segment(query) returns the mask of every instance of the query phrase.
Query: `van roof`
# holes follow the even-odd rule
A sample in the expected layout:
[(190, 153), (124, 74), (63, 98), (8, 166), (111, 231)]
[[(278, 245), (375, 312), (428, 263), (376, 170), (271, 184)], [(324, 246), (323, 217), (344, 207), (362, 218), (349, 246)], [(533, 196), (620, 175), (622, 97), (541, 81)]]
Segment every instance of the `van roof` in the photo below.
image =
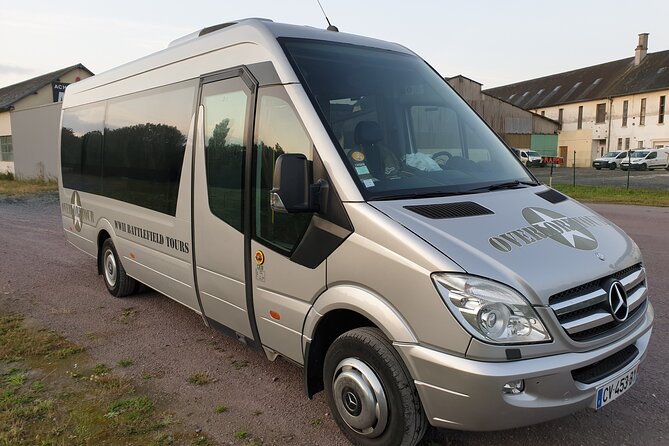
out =
[[(274, 22), (268, 19), (256, 18), (248, 18), (207, 27), (172, 41), (167, 48), (73, 84), (68, 87), (66, 96), (75, 94), (141, 74), (203, 54), (241, 44), (258, 45), (265, 48), (270, 56), (270, 60), (275, 63), (280, 78), (283, 83), (299, 82), (294, 76), (277, 41), (279, 37), (310, 39), (367, 46), (410, 54), (415, 54), (401, 45), (381, 40), (340, 32), (330, 31), (309, 26), (293, 25)], [(221, 65), (221, 69), (228, 68)]]

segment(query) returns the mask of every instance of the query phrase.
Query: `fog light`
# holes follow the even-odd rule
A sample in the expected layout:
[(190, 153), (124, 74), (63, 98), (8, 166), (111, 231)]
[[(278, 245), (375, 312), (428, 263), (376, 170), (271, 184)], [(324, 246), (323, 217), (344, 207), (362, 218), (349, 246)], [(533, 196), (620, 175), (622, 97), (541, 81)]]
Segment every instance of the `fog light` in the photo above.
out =
[(507, 383), (503, 386), (503, 392), (506, 394), (520, 394), (524, 389), (524, 380), (520, 379), (521, 380), (517, 380), (511, 381)]

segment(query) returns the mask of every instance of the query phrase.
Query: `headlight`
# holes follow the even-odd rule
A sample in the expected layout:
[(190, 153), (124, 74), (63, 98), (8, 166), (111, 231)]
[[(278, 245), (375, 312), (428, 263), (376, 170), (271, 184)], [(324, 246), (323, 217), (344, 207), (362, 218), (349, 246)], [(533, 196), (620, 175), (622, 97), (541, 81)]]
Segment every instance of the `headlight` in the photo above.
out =
[(551, 338), (535, 311), (523, 297), (511, 288), (490, 280), (462, 274), (434, 273), (432, 277), (438, 291), (447, 306), (465, 329), (477, 338), (484, 341), (504, 344), (513, 343), (529, 343), (550, 341)]

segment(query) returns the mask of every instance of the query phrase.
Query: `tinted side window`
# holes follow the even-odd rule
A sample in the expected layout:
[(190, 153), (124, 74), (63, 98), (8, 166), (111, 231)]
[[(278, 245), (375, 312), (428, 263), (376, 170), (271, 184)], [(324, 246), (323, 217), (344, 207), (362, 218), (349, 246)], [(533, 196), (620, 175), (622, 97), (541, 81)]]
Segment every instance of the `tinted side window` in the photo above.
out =
[(246, 151), (245, 136), (248, 96), (244, 82), (239, 78), (233, 78), (203, 85), (201, 102), (204, 107), (204, 139), (208, 202), (212, 213), (241, 232), (242, 224), (245, 155)]
[(292, 252), (304, 234), (312, 217), (311, 213), (290, 214), (274, 213), (270, 207), (269, 194), (273, 184), (274, 166), (279, 155), (286, 153), (304, 153), (309, 160), (313, 159), (313, 145), (282, 86), (260, 88), (257, 103), (254, 163), (256, 172), (254, 187), (255, 235), (259, 239), (271, 245), (284, 254)]
[(178, 190), (189, 124), (194, 110), (194, 102), (196, 85), (193, 81), (159, 88), (126, 96), (109, 101), (105, 128), (103, 170), (103, 195), (171, 215), (175, 215)]
[(64, 187), (97, 194), (102, 193), (102, 137), (105, 108), (104, 103), (66, 109), (63, 114), (63, 126), (61, 132), (61, 165), (62, 179)]

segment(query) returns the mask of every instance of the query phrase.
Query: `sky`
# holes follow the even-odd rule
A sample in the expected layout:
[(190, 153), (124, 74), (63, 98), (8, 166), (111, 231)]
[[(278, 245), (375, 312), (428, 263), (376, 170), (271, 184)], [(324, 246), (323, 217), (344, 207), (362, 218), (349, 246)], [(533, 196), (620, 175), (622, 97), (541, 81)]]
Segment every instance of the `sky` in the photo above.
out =
[[(473, 0), (320, 0), (331, 22), (342, 31), (396, 42), (408, 47), (425, 59), (445, 77), (461, 74), (477, 81), (489, 88), (633, 56), (639, 33), (649, 32), (649, 52), (669, 50), (669, 0), (626, 1), (612, 0), (499, 0), (495, 1)], [(0, 87), (79, 63), (97, 74), (164, 48), (170, 41), (204, 27), (245, 17), (265, 17), (275, 21), (323, 28), (327, 25), (316, 0), (268, 0), (218, 1), (194, 0), (171, 2), (70, 0), (63, 2), (28, 0), (0, 0)]]

